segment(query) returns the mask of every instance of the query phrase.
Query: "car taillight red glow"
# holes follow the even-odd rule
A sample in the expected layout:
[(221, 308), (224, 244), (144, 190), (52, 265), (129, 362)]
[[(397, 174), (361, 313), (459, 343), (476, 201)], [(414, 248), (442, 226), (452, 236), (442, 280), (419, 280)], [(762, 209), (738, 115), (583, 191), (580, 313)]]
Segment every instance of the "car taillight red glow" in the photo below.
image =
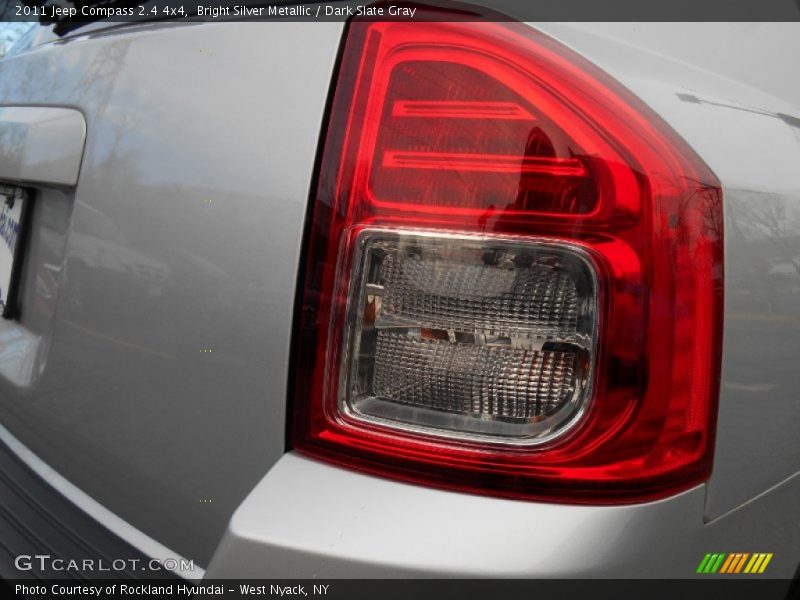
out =
[(293, 447), (314, 457), (386, 476), (483, 493), (582, 502), (623, 502), (659, 497), (705, 480), (710, 471), (720, 356), (722, 292), (722, 223), (720, 183), (692, 150), (649, 109), (615, 81), (581, 57), (526, 25), (465, 20), (431, 10), (429, 22), (354, 22), (348, 27), (313, 208), (295, 359)]

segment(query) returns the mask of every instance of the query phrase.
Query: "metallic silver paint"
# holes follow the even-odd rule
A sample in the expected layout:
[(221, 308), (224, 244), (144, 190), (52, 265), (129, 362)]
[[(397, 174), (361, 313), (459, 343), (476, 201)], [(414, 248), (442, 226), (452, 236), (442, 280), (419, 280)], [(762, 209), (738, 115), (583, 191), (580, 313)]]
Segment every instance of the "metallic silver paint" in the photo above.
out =
[(237, 510), (207, 573), (207, 578), (230, 577), (328, 578), (345, 577), (519, 577), (586, 578), (692, 577), (705, 552), (732, 551), (768, 551), (776, 554), (765, 576), (788, 578), (795, 572), (798, 549), (796, 532), (786, 532), (785, 515), (800, 503), (800, 476), (794, 477), (762, 499), (710, 524), (703, 521), (704, 487), (699, 486), (674, 497), (654, 503), (623, 506), (590, 506), (547, 504), (456, 493), (390, 481), (326, 465), (291, 452), (282, 458)]
[(26, 268), (21, 321), (0, 323), (0, 366), (0, 420), (21, 442), (74, 485), (139, 530), (203, 567), (208, 562), (234, 509), (284, 451), (287, 365), (300, 243), (321, 121), (343, 24), (261, 23), (174, 24), (161, 23), (104, 30), (38, 46), (0, 61), (0, 104), (72, 107), (86, 115), (86, 153), (77, 187), (61, 190), (37, 185), (39, 220), (32, 229), (35, 238)]
[(87, 495), (42, 461), (19, 441), (4, 427), (0, 424), (0, 441), (8, 446), (20, 459), (48, 484), (75, 505), (92, 516), (95, 520), (147, 556), (158, 559), (167, 570), (172, 563), (166, 559), (172, 559), (177, 563), (173, 572), (189, 580), (197, 581), (202, 580), (205, 575), (205, 570), (196, 565), (193, 569), (182, 569), (182, 565), (186, 563), (185, 559), (135, 528)]
[(74, 186), (78, 178), (86, 134), (86, 126), (83, 116), (76, 110), (60, 108), (0, 106), (0, 179), (66, 186)]

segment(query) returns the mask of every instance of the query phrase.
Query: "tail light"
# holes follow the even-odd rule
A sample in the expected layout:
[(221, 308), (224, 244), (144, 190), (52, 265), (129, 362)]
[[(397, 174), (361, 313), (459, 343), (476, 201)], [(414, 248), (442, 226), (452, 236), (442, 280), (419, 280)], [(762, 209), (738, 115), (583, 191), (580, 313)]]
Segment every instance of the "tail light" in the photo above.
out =
[(293, 444), (299, 451), (327, 461), (402, 479), (491, 494), (584, 502), (632, 501), (663, 496), (701, 481), (709, 475), (720, 357), (722, 253), (720, 188), (710, 170), (653, 112), (600, 70), (553, 40), (522, 24), (473, 21), (430, 9), (427, 22), (351, 22), (346, 35), (313, 208), (295, 360)]

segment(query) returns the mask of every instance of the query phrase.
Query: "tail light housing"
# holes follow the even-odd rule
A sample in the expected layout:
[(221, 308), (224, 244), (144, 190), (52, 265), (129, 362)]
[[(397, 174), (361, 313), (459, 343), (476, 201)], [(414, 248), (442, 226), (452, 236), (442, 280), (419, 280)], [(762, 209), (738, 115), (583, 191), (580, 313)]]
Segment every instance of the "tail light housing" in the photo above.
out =
[(629, 502), (660, 497), (703, 481), (710, 473), (720, 356), (722, 292), (722, 225), (720, 184), (706, 166), (662, 120), (613, 79), (570, 50), (521, 23), (480, 21), (430, 8), (423, 22), (352, 21), (346, 34), (311, 216), (295, 351), (293, 447), (311, 456), (378, 474), (474, 492), (574, 502)]

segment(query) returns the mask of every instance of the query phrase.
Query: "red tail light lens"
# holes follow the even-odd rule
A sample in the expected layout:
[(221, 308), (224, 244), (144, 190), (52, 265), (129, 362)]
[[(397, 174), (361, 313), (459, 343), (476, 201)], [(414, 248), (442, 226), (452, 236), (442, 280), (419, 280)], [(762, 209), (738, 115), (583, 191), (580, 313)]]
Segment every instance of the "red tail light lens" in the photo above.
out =
[(589, 502), (633, 501), (665, 495), (702, 481), (710, 472), (720, 356), (722, 291), (722, 222), (720, 185), (705, 165), (653, 112), (596, 67), (549, 38), (522, 24), (469, 21), (430, 11), (431, 22), (352, 22), (347, 32), (313, 209), (297, 345), (293, 447), (314, 457), (388, 476), (491, 494)]

